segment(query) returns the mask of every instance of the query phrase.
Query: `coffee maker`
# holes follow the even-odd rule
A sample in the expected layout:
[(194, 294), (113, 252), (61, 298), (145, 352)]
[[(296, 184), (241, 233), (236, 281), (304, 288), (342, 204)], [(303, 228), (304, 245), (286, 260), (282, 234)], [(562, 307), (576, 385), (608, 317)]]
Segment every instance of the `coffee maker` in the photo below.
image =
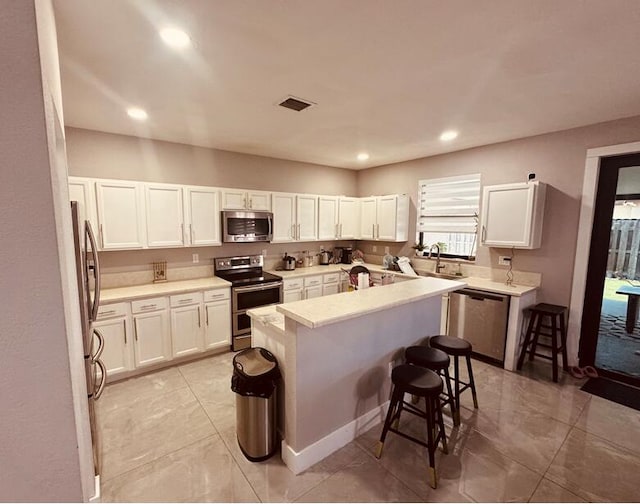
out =
[(352, 262), (353, 251), (352, 247), (344, 247), (342, 251), (342, 255), (341, 262), (344, 264), (351, 264)]

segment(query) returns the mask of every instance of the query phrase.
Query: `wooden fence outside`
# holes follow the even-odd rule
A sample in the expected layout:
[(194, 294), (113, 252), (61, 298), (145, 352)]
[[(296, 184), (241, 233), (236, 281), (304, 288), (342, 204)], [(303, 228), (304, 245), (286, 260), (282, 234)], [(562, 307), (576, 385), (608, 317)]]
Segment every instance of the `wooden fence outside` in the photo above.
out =
[(613, 219), (612, 224), (607, 265), (607, 277), (614, 277), (638, 280), (640, 278), (640, 220), (636, 219)]

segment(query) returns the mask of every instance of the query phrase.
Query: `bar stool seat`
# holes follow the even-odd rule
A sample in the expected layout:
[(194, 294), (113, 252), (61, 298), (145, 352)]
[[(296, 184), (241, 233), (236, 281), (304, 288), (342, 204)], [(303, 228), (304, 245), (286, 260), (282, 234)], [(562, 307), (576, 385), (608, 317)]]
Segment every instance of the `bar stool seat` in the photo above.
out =
[[(478, 409), (477, 395), (471, 362), (472, 345), (467, 341), (462, 338), (453, 337), (444, 335), (438, 335), (430, 338), (429, 343), (431, 347), (441, 350), (454, 357), (454, 376), (453, 381), (455, 410), (455, 415), (454, 419), (455, 425), (459, 425), (460, 419), (460, 395), (464, 390), (471, 389), (474, 406), (475, 409)], [(467, 383), (460, 380), (459, 371), (459, 357), (464, 357), (466, 361), (469, 378), (469, 382)]]
[[(427, 448), (430, 468), (429, 477), (430, 486), (435, 489), (437, 485), (437, 476), (435, 466), (435, 450), (441, 441), (444, 454), (448, 452), (441, 407), (439, 398), (443, 388), (443, 383), (441, 377), (431, 370), (421, 367), (408, 364), (402, 364), (393, 368), (391, 377), (393, 385), (392, 395), (377, 450), (376, 457), (381, 457), (386, 435), (390, 431)], [(402, 411), (406, 411), (426, 420), (427, 434), (427, 442), (407, 434), (399, 430), (399, 422)], [(425, 411), (420, 410), (404, 400), (404, 393), (412, 394), (425, 399)]]
[(454, 402), (454, 398), (451, 387), (451, 379), (449, 373), (450, 358), (444, 351), (434, 348), (423, 346), (412, 346), (405, 349), (405, 360), (407, 364), (411, 364), (432, 370), (442, 377), (448, 391), (442, 394), (441, 398), (444, 404), (448, 403), (451, 409), (451, 415), (456, 426), (459, 425), (459, 417), (455, 414), (456, 410)]
[[(564, 306), (545, 303), (539, 303), (528, 309), (530, 316), (529, 322), (519, 358), (517, 364), (517, 369), (521, 371), (527, 351), (529, 351), (529, 360), (533, 360), (534, 356), (552, 360), (552, 377), (554, 382), (558, 382), (558, 353), (561, 352), (564, 370), (568, 370), (568, 363), (566, 347), (566, 335), (565, 314), (567, 308)], [(536, 351), (538, 346), (551, 349), (551, 356), (543, 354)], [(539, 336), (547, 336), (551, 338), (551, 343), (550, 345), (539, 342)], [(547, 333), (540, 330), (543, 329), (551, 329), (551, 332)], [(545, 318), (549, 319), (549, 325), (544, 324)]]

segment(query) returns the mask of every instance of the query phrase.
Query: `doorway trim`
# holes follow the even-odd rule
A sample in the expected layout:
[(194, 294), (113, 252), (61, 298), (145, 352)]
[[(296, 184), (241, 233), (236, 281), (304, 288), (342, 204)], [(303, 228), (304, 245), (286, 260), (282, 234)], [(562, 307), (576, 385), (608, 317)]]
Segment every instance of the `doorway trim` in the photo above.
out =
[(567, 346), (569, 365), (574, 366), (578, 365), (578, 355), (587, 275), (591, 238), (594, 216), (595, 201), (599, 177), (600, 163), (602, 158), (619, 155), (640, 153), (640, 142), (628, 143), (591, 149), (587, 150), (584, 176), (582, 190), (581, 204), (576, 247), (571, 295), (567, 342)]

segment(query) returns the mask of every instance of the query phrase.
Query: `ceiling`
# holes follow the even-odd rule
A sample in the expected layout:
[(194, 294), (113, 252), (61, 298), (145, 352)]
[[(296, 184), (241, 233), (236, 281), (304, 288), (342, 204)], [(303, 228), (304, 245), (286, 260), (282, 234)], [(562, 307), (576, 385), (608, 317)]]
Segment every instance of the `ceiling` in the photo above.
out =
[[(54, 0), (58, 28), (65, 123), (70, 126), (354, 169), (360, 169), (640, 114), (640, 2), (636, 0), (383, 0)], [(190, 34), (193, 46), (182, 50), (169, 49), (158, 36), (158, 28), (175, 25)], [(289, 94), (318, 104), (300, 113), (276, 105)], [(126, 107), (138, 106), (148, 111), (148, 121), (138, 123), (127, 116)], [(440, 142), (439, 134), (451, 128), (460, 132), (455, 141)], [(371, 156), (365, 163), (355, 158), (362, 151)]]

